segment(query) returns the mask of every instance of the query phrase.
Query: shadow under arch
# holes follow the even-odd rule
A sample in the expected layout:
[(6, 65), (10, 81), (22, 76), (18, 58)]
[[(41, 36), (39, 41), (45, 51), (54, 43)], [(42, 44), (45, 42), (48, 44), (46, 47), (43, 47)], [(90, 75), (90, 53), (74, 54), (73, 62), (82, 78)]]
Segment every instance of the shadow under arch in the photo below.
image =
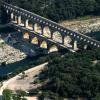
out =
[(32, 30), (33, 30), (33, 23), (29, 20), (28, 24), (28, 28)]
[(57, 31), (53, 33), (53, 40), (60, 43), (63, 43), (62, 36), (60, 32)]
[(42, 34), (42, 27), (37, 23), (35, 23), (34, 26), (34, 31), (38, 33)]
[(49, 27), (47, 26), (46, 25), (43, 29), (43, 35), (49, 38), (51, 38), (51, 32)]
[(26, 33), (23, 33), (23, 38), (25, 39), (29, 39), (29, 37), (30, 37), (28, 32), (24, 32)]
[(72, 41), (71, 37), (67, 35), (67, 36), (64, 37), (64, 44), (66, 47), (69, 43), (73, 42)]
[(48, 53), (49, 51), (49, 53), (56, 52), (58, 51), (58, 47), (56, 45), (52, 45), (49, 49)]
[(40, 45), (41, 48), (47, 49), (48, 47), (48, 45), (46, 41), (42, 41), (42, 43)]
[(32, 44), (38, 45), (38, 38), (37, 37), (33, 37), (31, 41)]

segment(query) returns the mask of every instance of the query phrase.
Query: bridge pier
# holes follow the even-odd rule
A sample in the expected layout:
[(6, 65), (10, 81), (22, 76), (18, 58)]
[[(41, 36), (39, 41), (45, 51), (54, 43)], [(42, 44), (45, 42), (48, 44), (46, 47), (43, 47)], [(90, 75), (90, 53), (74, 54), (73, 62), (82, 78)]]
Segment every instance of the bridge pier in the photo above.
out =
[(9, 13), (8, 9), (7, 11), (6, 9), (7, 15)]
[(74, 41), (74, 50), (77, 51), (78, 50), (77, 41)]
[(21, 24), (21, 16), (18, 16), (18, 24)]
[(86, 50), (88, 46), (89, 45), (84, 45), (84, 50)]
[(27, 29), (29, 25), (29, 20), (27, 19), (26, 18), (25, 25), (24, 25)]
[(11, 13), (11, 21), (13, 21), (14, 17), (14, 13)]

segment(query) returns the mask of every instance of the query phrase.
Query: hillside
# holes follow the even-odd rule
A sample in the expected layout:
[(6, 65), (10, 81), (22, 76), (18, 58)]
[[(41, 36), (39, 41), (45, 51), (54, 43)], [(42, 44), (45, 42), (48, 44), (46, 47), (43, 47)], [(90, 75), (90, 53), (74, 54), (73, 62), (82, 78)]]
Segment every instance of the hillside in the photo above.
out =
[(77, 99), (80, 98), (86, 98), (85, 100), (100, 100), (100, 65), (100, 49), (97, 50), (90, 50), (84, 51), (74, 54), (70, 53), (65, 55), (63, 58), (57, 55), (54, 57), (50, 59), (52, 59), (49, 63), (48, 65), (39, 76), (42, 76), (38, 79), (40, 79), (40, 82), (45, 83), (47, 80), (47, 83), (43, 85), (43, 86), (41, 89), (43, 94), (41, 95), (45, 97), (51, 98), (54, 100), (63, 100), (63, 98), (74, 98), (74, 100), (83, 100), (85, 99)]
[(39, 0), (3, 0), (14, 5), (16, 5), (23, 8), (36, 13), (43, 16), (48, 18), (54, 21), (58, 22), (62, 20), (70, 19), (74, 19), (80, 16), (93, 15), (100, 15), (100, 0), (41, 0), (43, 1)]

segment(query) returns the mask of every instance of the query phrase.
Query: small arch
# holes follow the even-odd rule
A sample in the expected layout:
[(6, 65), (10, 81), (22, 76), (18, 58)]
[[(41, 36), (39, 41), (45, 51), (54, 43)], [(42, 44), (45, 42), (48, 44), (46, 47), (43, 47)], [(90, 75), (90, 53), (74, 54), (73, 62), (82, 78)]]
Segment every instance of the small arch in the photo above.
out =
[(43, 41), (40, 45), (41, 48), (47, 49), (47, 42), (45, 41)]
[(24, 39), (29, 39), (29, 33), (27, 32), (25, 32), (23, 36)]
[(49, 52), (49, 53), (53, 52), (57, 52), (58, 51), (58, 47), (55, 45), (54, 45), (50, 47)]
[(31, 21), (29, 19), (28, 25), (29, 29), (33, 30), (33, 25)]
[(42, 34), (42, 29), (40, 25), (36, 23), (34, 26), (34, 31), (38, 33)]
[(64, 39), (64, 45), (67, 46), (72, 40), (70, 36), (65, 36)]
[(43, 31), (43, 35), (49, 38), (51, 38), (51, 32), (48, 26), (44, 27)]
[(57, 31), (53, 33), (53, 40), (60, 43), (63, 43), (62, 36), (60, 32)]
[(32, 44), (38, 45), (38, 38), (37, 37), (33, 37), (31, 41)]
[(32, 23), (29, 23), (29, 27), (33, 28), (33, 27)]

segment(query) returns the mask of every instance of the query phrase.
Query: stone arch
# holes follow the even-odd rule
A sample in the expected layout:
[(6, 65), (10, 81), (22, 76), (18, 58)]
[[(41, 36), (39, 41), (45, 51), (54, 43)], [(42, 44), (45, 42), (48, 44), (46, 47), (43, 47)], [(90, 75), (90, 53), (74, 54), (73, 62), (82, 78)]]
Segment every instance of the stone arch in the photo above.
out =
[(64, 43), (63, 42), (62, 38), (61, 33), (60, 33), (57, 31), (53, 33), (53, 40), (60, 43)]
[(21, 19), (21, 25), (24, 26), (25, 26), (25, 21), (23, 17)]
[(34, 31), (38, 33), (42, 34), (42, 28), (37, 22), (34, 26)]
[(51, 38), (51, 32), (49, 27), (47, 26), (45, 26), (43, 30), (43, 35), (49, 38)]
[(47, 47), (47, 42), (46, 41), (42, 41), (42, 43), (40, 45), (41, 48), (47, 49), (48, 45)]
[(37, 37), (33, 37), (31, 41), (32, 44), (38, 45), (38, 38)]
[(65, 36), (64, 39), (64, 45), (67, 46), (72, 40), (70, 36)]
[(58, 47), (56, 45), (52, 45), (49, 50), (49, 53), (53, 52), (57, 52), (58, 51)]
[(23, 35), (24, 40), (25, 39), (29, 39), (29, 33), (27, 32), (26, 31)]

